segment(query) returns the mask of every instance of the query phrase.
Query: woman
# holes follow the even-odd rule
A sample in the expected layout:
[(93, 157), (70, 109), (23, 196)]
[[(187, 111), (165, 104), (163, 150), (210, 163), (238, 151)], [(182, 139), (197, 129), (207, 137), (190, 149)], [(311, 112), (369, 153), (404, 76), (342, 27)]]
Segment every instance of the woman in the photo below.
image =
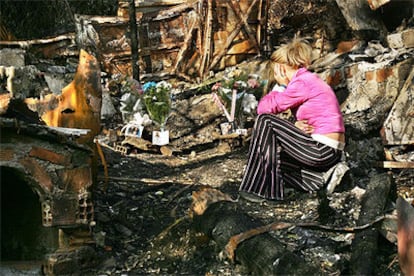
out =
[[(308, 71), (307, 67), (311, 61), (312, 48), (309, 44), (302, 40), (295, 38), (289, 43), (280, 47), (271, 56), (269, 63), (271, 72), (275, 81), (280, 85), (286, 86), (285, 91), (271, 91), (260, 100), (257, 109), (258, 116), (253, 130), (246, 169), (240, 187), (240, 195), (249, 200), (258, 202), (266, 199), (273, 200), (280, 200), (284, 198), (284, 189), (286, 185), (308, 192), (318, 190), (326, 184), (322, 173), (328, 170), (340, 161), (345, 143), (344, 124), (338, 101), (331, 87), (315, 74)], [(298, 121), (294, 124), (276, 115), (290, 109)]]

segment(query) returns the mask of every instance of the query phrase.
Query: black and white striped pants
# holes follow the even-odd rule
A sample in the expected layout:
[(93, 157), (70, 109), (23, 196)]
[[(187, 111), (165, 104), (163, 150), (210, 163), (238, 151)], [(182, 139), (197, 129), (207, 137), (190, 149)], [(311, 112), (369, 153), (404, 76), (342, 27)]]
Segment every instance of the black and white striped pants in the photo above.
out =
[(251, 139), (247, 164), (239, 190), (255, 194), (268, 199), (283, 199), (284, 195), (284, 184), (305, 191), (316, 191), (323, 187), (325, 183), (322, 177), (322, 173), (337, 163), (341, 159), (342, 152), (312, 139), (310, 135), (306, 134), (299, 129), (292, 123), (288, 121), (271, 114), (262, 114), (257, 117)]

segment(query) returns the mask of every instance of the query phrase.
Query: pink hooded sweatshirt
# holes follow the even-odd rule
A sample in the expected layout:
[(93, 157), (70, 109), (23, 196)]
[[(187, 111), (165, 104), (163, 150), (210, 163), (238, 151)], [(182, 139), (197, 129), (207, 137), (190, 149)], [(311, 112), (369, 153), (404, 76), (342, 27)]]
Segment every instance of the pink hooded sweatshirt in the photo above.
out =
[(259, 102), (257, 109), (257, 114), (270, 113), (280, 113), (290, 108), (295, 115), (297, 120), (307, 120), (309, 124), (313, 126), (314, 130), (313, 134), (323, 134), (337, 132), (343, 133), (345, 129), (342, 115), (337, 98), (331, 87), (321, 79), (318, 75), (311, 72), (304, 68), (300, 68), (292, 78), (287, 87), (283, 92), (272, 91), (263, 97)]

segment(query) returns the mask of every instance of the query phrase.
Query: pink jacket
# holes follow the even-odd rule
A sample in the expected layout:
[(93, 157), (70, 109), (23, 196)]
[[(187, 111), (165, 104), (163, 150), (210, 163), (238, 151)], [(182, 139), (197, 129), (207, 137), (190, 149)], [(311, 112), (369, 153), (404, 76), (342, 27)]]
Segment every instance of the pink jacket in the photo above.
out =
[(263, 97), (259, 102), (257, 109), (257, 114), (270, 113), (280, 113), (290, 108), (295, 115), (297, 120), (308, 120), (308, 124), (312, 125), (315, 128), (313, 134), (323, 134), (335, 132), (344, 132), (345, 130), (342, 114), (340, 110), (339, 104), (335, 94), (330, 86), (321, 79), (316, 74), (312, 73), (305, 68), (301, 68), (295, 73), (284, 92), (272, 91)]

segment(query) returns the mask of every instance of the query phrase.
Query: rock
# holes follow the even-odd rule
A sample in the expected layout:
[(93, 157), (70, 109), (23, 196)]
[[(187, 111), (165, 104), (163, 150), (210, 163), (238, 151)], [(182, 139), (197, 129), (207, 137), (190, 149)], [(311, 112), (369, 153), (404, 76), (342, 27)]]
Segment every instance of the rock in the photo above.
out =
[(132, 231), (125, 226), (120, 224), (118, 224), (117, 223), (116, 228), (121, 234), (122, 235), (128, 237), (132, 235)]
[(109, 92), (105, 89), (103, 89), (102, 94), (102, 102), (101, 115), (101, 119), (108, 119), (113, 117), (116, 113), (117, 112), (112, 102), (111, 96), (110, 96)]
[(23, 67), (25, 66), (25, 56), (26, 52), (25, 51), (21, 49), (16, 49), (6, 48), (0, 50), (0, 65), (4, 66)]
[(388, 35), (387, 38), (388, 46), (394, 49), (407, 48), (413, 48), (414, 46), (414, 28), (410, 28), (410, 29), (403, 30), (403, 31)]
[(58, 95), (62, 93), (62, 89), (71, 81), (66, 81), (66, 68), (63, 66), (49, 66), (44, 74), (45, 81), (47, 82), (49, 88), (54, 94)]

